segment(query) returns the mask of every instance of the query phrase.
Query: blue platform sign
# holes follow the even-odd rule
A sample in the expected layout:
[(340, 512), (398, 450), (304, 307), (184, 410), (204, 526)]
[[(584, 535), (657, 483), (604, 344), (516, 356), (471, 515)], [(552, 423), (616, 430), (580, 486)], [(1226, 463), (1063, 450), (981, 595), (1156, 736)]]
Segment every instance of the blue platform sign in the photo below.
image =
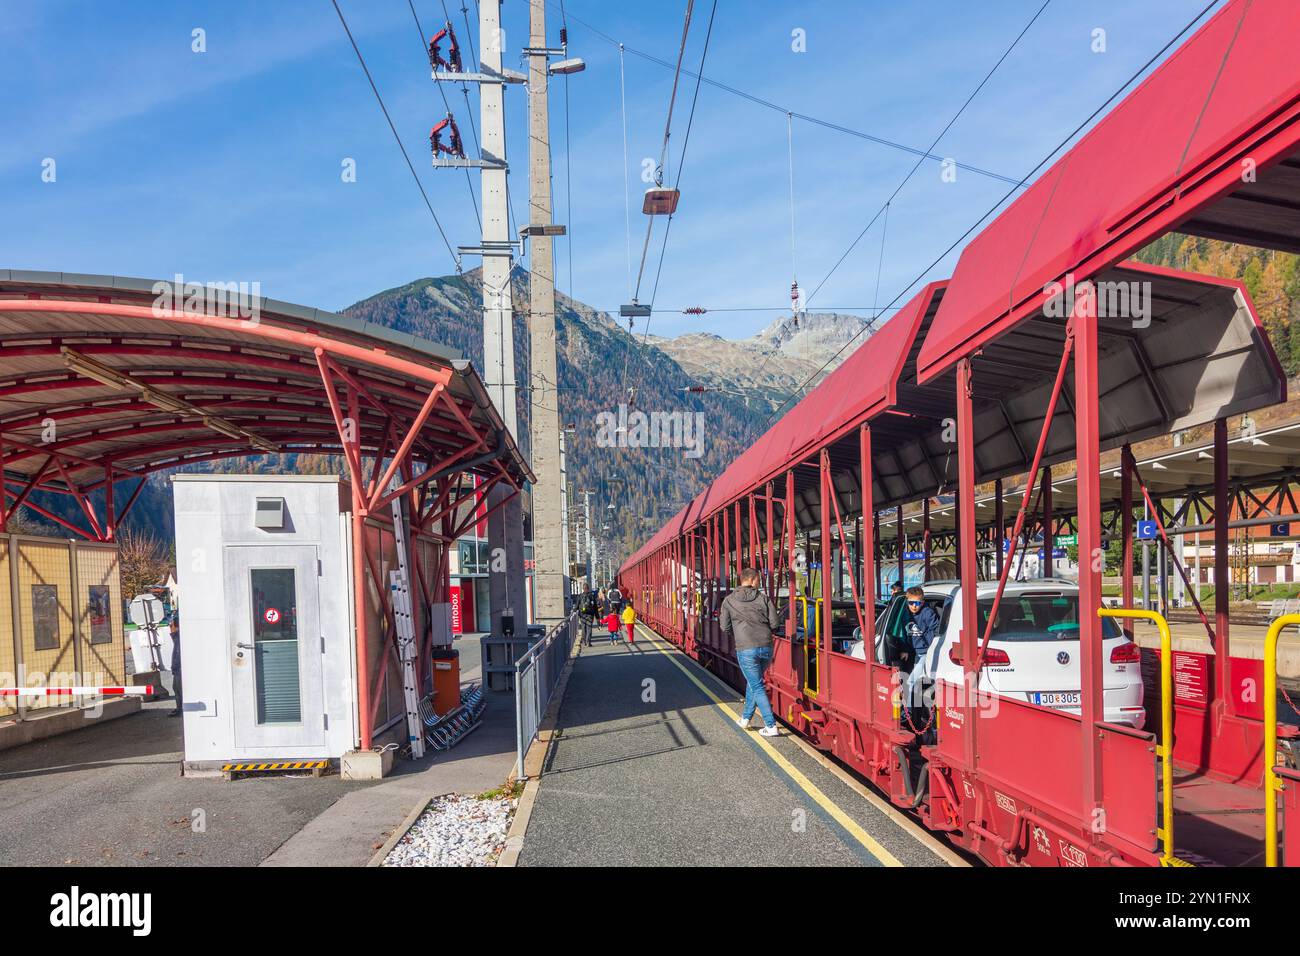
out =
[(1157, 522), (1153, 520), (1140, 520), (1136, 522), (1135, 535), (1135, 539), (1140, 541), (1149, 540), (1155, 540), (1158, 536), (1158, 529)]
[(1270, 525), (1270, 535), (1273, 537), (1290, 537), (1290, 522), (1282, 522), (1280, 523), (1274, 523)]

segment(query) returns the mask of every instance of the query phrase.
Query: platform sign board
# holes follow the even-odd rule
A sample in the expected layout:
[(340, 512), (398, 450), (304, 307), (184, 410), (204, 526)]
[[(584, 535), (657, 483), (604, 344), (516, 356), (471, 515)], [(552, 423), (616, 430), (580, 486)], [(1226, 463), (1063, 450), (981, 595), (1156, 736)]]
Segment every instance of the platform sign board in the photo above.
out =
[(1140, 520), (1136, 522), (1135, 531), (1135, 539), (1141, 541), (1146, 541), (1155, 540), (1158, 536), (1158, 529), (1157, 522), (1153, 520)]
[(1270, 524), (1269, 529), (1270, 536), (1275, 537), (1290, 537), (1290, 522), (1282, 522)]
[(452, 585), (449, 589), (451, 616), (451, 631), (454, 635), (463, 633), (462, 591), (460, 586)]
[(1175, 704), (1203, 709), (1207, 706), (1209, 698), (1209, 674), (1208, 655), (1190, 652), (1174, 651), (1172, 660)]
[(1078, 534), (1066, 534), (1055, 536), (1055, 544), (1059, 547), (1064, 547), (1077, 545), (1078, 541)]

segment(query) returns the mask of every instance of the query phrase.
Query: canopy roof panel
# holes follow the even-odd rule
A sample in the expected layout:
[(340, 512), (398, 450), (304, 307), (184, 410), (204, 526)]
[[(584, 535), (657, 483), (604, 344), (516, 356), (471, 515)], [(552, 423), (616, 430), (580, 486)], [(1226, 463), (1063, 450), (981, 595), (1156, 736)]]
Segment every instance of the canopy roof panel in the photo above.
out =
[[(871, 421), (873, 501), (878, 510), (951, 491), (956, 482), (957, 458), (953, 427), (955, 378), (952, 371), (918, 385), (914, 378), (917, 360), (948, 301), (944, 282), (928, 287), (660, 531), (626, 563), (633, 565), (704, 518), (826, 447), (842, 515), (861, 513), (861, 475), (855, 430), (861, 422)], [(1096, 281), (1112, 301), (1099, 317), (1100, 446), (1102, 451), (1285, 401), (1286, 378), (1242, 282), (1127, 262), (1101, 272)], [(974, 445), (977, 482), (1024, 473), (1030, 467), (1064, 348), (1068, 323), (1058, 302), (1039, 309), (1031, 319), (986, 345), (972, 361), (975, 390)], [(1073, 376), (1067, 375), (1045, 447), (1045, 463), (1071, 460), (1076, 454)], [(820, 526), (820, 485), (813, 469), (795, 470), (796, 520), (800, 529)], [(1122, 298), (1116, 290), (1128, 295), (1126, 315), (1108, 312)], [(880, 381), (886, 369), (893, 380)]]
[(102, 486), (110, 469), (115, 479), (204, 461), (276, 451), (347, 454), (339, 429), (355, 429), (357, 450), (368, 458), (390, 459), (406, 446), (416, 471), (452, 467), (521, 484), (532, 476), (471, 364), (455, 352), (411, 336), (331, 313), (263, 298), (242, 299), (206, 288), (192, 290), (202, 301), (175, 294), (168, 284), (120, 277), (0, 271), (0, 454), (10, 497), (20, 488), (82, 493)]
[(1172, 229), (1223, 240), (1300, 252), (1300, 72), (1295, 69), (1295, 37), (1300, 34), (1300, 4), (1292, 0), (1232, 0), (966, 246), (920, 358), (920, 381), (933, 378), (1035, 312), (1050, 297), (1049, 286), (1070, 276), (1079, 283), (1121, 260)]

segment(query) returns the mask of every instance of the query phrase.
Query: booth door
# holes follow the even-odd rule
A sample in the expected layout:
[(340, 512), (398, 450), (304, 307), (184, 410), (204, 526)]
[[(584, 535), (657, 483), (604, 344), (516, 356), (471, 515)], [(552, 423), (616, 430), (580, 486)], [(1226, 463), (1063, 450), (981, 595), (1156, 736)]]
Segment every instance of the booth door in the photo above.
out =
[(279, 748), (285, 757), (292, 748), (323, 746), (325, 727), (322, 667), (324, 644), (319, 619), (318, 586), (318, 558), (316, 546), (234, 546), (226, 549), (226, 592), (228, 603), (228, 635), (232, 666), (235, 745), (240, 748)]

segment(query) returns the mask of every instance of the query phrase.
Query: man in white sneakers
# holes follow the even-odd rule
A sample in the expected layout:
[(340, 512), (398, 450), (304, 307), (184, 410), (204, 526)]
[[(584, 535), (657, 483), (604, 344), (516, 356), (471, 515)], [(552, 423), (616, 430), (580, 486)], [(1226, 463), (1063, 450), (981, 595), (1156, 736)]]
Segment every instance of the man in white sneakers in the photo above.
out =
[(757, 569), (748, 568), (741, 572), (740, 587), (722, 602), (719, 618), (721, 628), (732, 635), (740, 668), (746, 679), (746, 695), (742, 715), (736, 723), (747, 730), (756, 708), (766, 725), (759, 731), (762, 736), (776, 737), (779, 733), (763, 679), (764, 672), (772, 661), (772, 633), (778, 629), (780, 622), (776, 608), (760, 587), (761, 575)]

